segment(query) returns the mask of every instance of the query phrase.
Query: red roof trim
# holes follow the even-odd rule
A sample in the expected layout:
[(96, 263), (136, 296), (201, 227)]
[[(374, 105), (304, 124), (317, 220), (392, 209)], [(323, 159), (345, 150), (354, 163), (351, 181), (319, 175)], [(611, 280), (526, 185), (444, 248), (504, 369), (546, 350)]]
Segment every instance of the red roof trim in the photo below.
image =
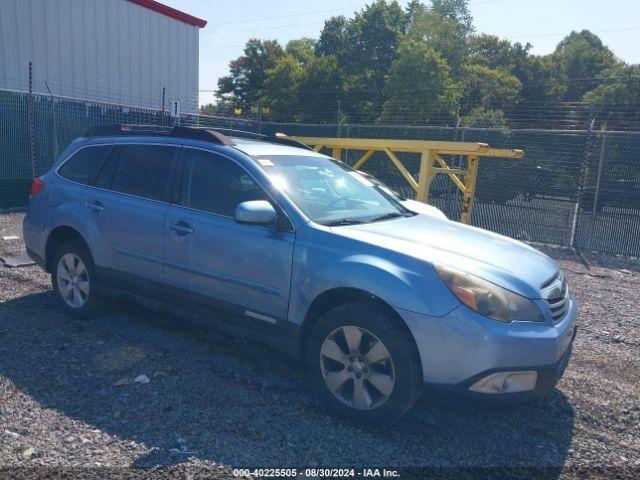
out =
[(183, 22), (203, 29), (207, 23), (205, 20), (195, 17), (153, 0), (127, 0), (133, 3), (173, 18)]

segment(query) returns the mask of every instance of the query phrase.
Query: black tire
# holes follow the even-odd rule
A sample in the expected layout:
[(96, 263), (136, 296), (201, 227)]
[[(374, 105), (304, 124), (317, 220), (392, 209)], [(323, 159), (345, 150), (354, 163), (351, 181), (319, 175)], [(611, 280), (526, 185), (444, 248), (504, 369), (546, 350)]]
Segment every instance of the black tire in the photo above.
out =
[[(55, 252), (52, 263), (51, 280), (53, 289), (57, 299), (64, 310), (76, 318), (87, 319), (93, 318), (96, 314), (100, 305), (98, 286), (94, 263), (91, 254), (85, 244), (79, 240), (72, 240), (59, 246)], [(61, 268), (60, 263), (61, 259), (68, 254), (73, 255), (80, 259), (85, 267), (86, 275), (83, 274), (79, 279), (81, 281), (87, 280), (89, 285), (87, 294), (81, 306), (75, 307), (71, 306), (68, 301), (64, 299), (61, 290), (62, 282), (58, 282), (58, 269)]]
[[(413, 338), (398, 318), (372, 302), (358, 301), (341, 305), (331, 310), (321, 317), (312, 330), (306, 349), (306, 360), (311, 381), (314, 387), (332, 411), (355, 422), (374, 425), (381, 425), (393, 422), (410, 410), (423, 390), (422, 371), (417, 350)], [(392, 360), (394, 384), (391, 392), (385, 400), (369, 409), (357, 409), (341, 400), (330, 390), (325, 381), (323, 371), (324, 365), (320, 353), (324, 342), (338, 329), (346, 326), (360, 327), (371, 333), (384, 344)], [(367, 388), (370, 392), (373, 384), (367, 382)], [(344, 371), (339, 364), (338, 370)], [(348, 382), (344, 387), (349, 388)], [(378, 393), (374, 388), (373, 393)]]

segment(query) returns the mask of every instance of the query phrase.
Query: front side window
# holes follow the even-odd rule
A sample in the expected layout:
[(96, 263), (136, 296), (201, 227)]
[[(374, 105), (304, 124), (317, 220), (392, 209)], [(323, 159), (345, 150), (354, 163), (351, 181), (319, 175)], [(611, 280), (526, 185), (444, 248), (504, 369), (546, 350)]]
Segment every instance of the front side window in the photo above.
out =
[(388, 190), (372, 182), (344, 163), (322, 156), (260, 156), (255, 159), (269, 176), (275, 186), (281, 188), (302, 211), (313, 221), (327, 225), (342, 225), (364, 223), (404, 216), (414, 215), (400, 203)]
[(209, 152), (198, 150), (190, 150), (187, 154), (183, 177), (180, 202), (182, 206), (234, 218), (237, 205), (245, 201), (260, 200), (269, 200), (266, 194), (262, 189), (245, 170), (229, 159)]
[(163, 201), (167, 200), (169, 177), (173, 159), (178, 149), (174, 147), (158, 145), (121, 145), (118, 161), (111, 182), (111, 189), (118, 192), (153, 200)]
[(112, 147), (109, 145), (99, 145), (97, 146), (91, 146), (82, 148), (63, 164), (59, 170), (59, 174), (66, 179), (85, 185), (92, 185), (94, 182), (107, 155)]

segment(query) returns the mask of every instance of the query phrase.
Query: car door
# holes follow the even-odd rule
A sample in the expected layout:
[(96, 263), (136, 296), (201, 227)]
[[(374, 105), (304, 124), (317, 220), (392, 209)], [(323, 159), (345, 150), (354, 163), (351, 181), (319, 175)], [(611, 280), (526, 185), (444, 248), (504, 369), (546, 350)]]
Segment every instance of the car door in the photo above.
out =
[(188, 291), (188, 299), (192, 308), (264, 333), (275, 332), (278, 327), (282, 327), (287, 315), (294, 236), (293, 229), (281, 210), (279, 226), (238, 224), (234, 219), (235, 208), (241, 202), (253, 200), (268, 200), (278, 209), (274, 202), (250, 174), (234, 160), (213, 152), (184, 147), (179, 193), (165, 216), (165, 281), (177, 293)]
[(119, 146), (103, 167), (94, 187), (86, 192), (86, 208), (90, 211), (102, 242), (102, 250), (96, 262), (101, 282), (105, 285), (138, 293), (154, 298), (160, 297), (163, 278), (163, 234), (164, 216), (169, 206), (171, 174), (181, 146), (142, 144), (124, 144)]

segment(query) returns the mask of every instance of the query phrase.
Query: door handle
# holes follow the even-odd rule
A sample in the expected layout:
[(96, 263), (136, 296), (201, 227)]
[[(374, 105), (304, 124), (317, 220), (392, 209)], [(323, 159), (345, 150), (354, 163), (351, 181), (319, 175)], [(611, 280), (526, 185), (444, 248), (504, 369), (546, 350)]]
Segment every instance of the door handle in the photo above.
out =
[(180, 221), (181, 222), (174, 223), (170, 223), (169, 225), (169, 229), (180, 235), (185, 235), (190, 234), (194, 232), (194, 228), (192, 227), (188, 224), (186, 222)]
[(89, 202), (86, 202), (85, 205), (88, 209), (95, 213), (99, 213), (104, 211), (105, 209), (103, 205), (98, 201), (93, 201)]

